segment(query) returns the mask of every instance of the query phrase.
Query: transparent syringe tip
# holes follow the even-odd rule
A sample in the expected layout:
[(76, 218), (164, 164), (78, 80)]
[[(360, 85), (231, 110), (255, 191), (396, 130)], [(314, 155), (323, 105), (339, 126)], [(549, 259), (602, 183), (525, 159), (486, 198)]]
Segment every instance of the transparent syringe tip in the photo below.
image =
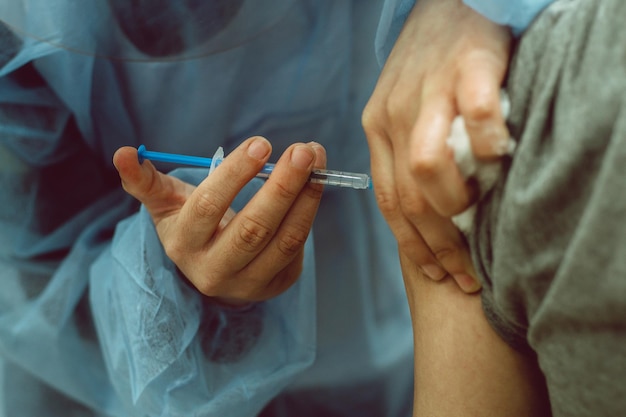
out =
[(346, 187), (356, 189), (367, 189), (371, 188), (371, 181), (369, 175), (362, 173), (355, 173), (331, 170), (326, 170), (316, 169), (310, 174), (309, 181), (312, 183), (316, 183), (335, 186)]

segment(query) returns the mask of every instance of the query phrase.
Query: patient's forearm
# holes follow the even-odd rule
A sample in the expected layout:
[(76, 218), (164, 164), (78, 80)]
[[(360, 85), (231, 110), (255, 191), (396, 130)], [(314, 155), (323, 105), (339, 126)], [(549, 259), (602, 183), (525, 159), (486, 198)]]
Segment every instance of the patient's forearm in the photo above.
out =
[(533, 360), (522, 355), (503, 342), (490, 326), (483, 313), (479, 295), (469, 295), (462, 293), (450, 278), (437, 282), (426, 278), (407, 260), (403, 259), (403, 272), (413, 321), (415, 350), (415, 393), (414, 416), (424, 417), (471, 416), (489, 417), (550, 416), (543, 378)]

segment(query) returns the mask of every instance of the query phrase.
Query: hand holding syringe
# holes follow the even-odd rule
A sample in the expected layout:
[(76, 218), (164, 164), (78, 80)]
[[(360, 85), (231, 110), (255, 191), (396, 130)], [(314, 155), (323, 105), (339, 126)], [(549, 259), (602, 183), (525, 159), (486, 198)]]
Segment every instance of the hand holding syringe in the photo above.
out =
[[(357, 189), (371, 189), (371, 178), (366, 174), (320, 169), (314, 169), (311, 173), (308, 182)], [(156, 161), (195, 166), (210, 168), (217, 165), (221, 162), (221, 157), (210, 158), (158, 152), (150, 151), (146, 150), (145, 146), (141, 145), (138, 149), (138, 156), (140, 164), (145, 159)], [(260, 178), (268, 178), (276, 165), (267, 163), (256, 176)]]
[[(113, 156), (113, 163), (119, 173), (123, 189), (143, 205), (141, 216), (149, 215), (165, 254), (197, 290), (218, 302), (237, 305), (268, 300), (284, 292), (294, 284), (301, 275), (307, 242), (323, 196), (321, 185), (307, 183), (312, 169), (326, 168), (326, 150), (317, 143), (293, 143), (282, 153), (267, 183), (261, 187), (247, 185), (270, 158), (272, 147), (267, 139), (256, 136), (244, 140), (206, 177), (207, 171), (193, 173), (165, 174), (147, 160), (141, 164), (137, 148), (126, 146), (119, 148)], [(163, 256), (160, 252), (154, 251), (156, 256)], [(200, 160), (201, 165), (206, 165), (206, 160)]]

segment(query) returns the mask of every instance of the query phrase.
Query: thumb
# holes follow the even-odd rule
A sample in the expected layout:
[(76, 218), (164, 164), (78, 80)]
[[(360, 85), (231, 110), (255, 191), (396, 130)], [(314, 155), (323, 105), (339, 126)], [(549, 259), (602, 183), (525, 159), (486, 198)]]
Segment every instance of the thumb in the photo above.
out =
[(113, 163), (119, 174), (122, 182), (122, 186), (126, 192), (141, 202), (148, 210), (152, 216), (155, 223), (180, 209), (185, 202), (189, 194), (193, 191), (194, 187), (178, 179), (158, 172), (150, 161), (145, 161), (140, 165), (136, 148), (130, 147), (122, 147), (117, 150), (113, 157)]

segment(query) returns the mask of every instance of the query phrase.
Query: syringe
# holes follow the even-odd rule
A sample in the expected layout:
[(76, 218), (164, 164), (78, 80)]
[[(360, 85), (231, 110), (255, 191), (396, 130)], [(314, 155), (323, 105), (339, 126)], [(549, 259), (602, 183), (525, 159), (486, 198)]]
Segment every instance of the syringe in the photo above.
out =
[[(314, 169), (310, 175), (308, 181), (313, 183), (357, 189), (370, 189), (372, 185), (369, 175), (365, 174), (322, 169)], [(214, 158), (191, 156), (169, 153), (150, 151), (147, 150), (143, 144), (138, 149), (138, 159), (141, 164), (145, 159), (155, 161), (210, 168)], [(260, 178), (268, 178), (274, 169), (275, 164), (266, 164), (256, 176)]]

